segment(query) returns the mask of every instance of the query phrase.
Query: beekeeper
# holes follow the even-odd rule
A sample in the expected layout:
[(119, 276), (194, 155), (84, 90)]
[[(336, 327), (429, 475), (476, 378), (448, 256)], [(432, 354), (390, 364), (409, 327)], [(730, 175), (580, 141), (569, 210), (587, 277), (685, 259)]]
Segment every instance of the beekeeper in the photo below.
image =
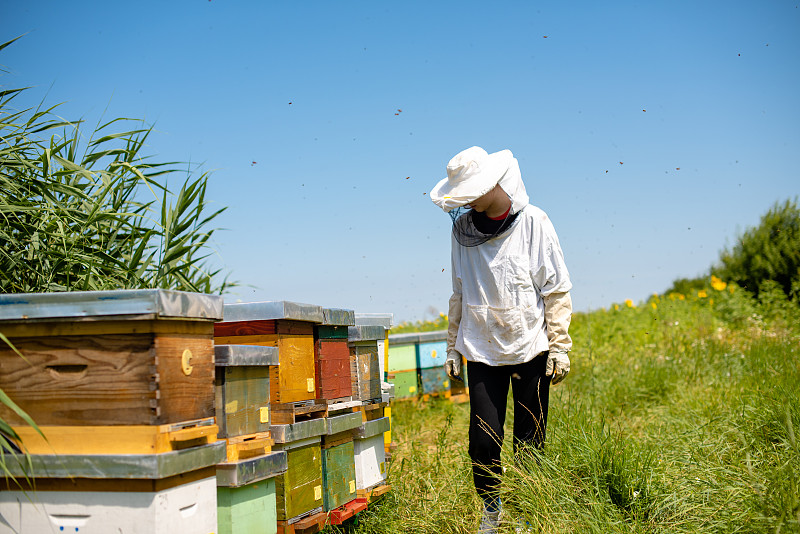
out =
[(508, 388), (511, 383), (514, 405), (513, 444), (516, 453), (523, 444), (539, 448), (544, 445), (550, 385), (563, 381), (570, 369), (571, 339), (568, 332), (572, 309), (569, 291), (572, 287), (560, 244), (552, 223), (544, 211), (530, 204), (517, 161), (508, 149), (490, 154), (480, 147), (472, 147), (457, 154), (447, 165), (447, 177), (439, 182), (430, 193), (431, 200), (453, 218), (452, 243), (452, 295), (449, 302), (449, 323), (445, 369), (452, 380), (462, 378), (462, 354), (467, 363), (467, 378), (470, 395), (469, 453), (472, 460), (475, 487), (485, 503), (480, 532), (493, 532), (499, 523), (501, 507), (497, 492)]

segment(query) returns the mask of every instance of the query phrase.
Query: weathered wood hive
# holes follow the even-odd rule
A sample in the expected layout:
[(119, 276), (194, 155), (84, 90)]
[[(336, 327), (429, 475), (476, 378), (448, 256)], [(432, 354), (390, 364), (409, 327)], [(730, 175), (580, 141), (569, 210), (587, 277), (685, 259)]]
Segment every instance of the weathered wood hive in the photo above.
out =
[(318, 306), (284, 301), (271, 301), (254, 303), (228, 304), (224, 307), (224, 320), (215, 326), (215, 343), (220, 344), (239, 344), (269, 346), (277, 347), (279, 351), (280, 365), (271, 368), (273, 375), (270, 381), (270, 395), (272, 404), (283, 404), (314, 400), (317, 394), (315, 375), (314, 350), (314, 325), (323, 322), (322, 308)]
[(315, 326), (315, 364), (317, 383), (317, 398), (325, 400), (329, 403), (337, 401), (352, 401), (352, 391), (350, 357), (350, 351), (348, 345), (348, 327), (354, 324), (354, 312), (350, 310), (325, 308), (323, 312), (323, 323)]
[[(0, 349), (0, 388), (41, 427), (50, 442), (45, 442), (13, 411), (4, 406), (0, 407), (0, 416), (18, 430), (30, 453), (130, 453), (163, 452), (174, 449), (177, 443), (195, 440), (216, 433), (214, 422), (214, 369), (213, 324), (222, 317), (222, 299), (218, 296), (162, 290), (117, 291), (0, 295), (0, 329), (23, 358), (5, 344)], [(124, 443), (118, 439), (120, 426), (126, 426)], [(90, 430), (93, 440), (84, 439)]]
[(225, 457), (225, 443), (215, 442), (213, 322), (222, 316), (222, 299), (216, 296), (161, 290), (136, 290), (24, 295), (0, 295), (0, 330), (24, 358), (5, 345), (0, 351), (0, 387), (39, 425), (47, 440), (43, 439), (14, 412), (1, 408), (0, 416), (10, 422), (22, 439), (22, 445), (30, 454), (30, 465), (21, 454), (5, 454), (5, 464), (18, 483), (5, 478), (0, 496), (0, 532), (105, 532), (129, 529), (134, 524), (143, 531), (161, 534), (180, 532), (204, 534), (217, 529), (215, 465)]
[(354, 398), (366, 402), (382, 402), (381, 383), (377, 340), (384, 338), (384, 328), (380, 326), (369, 325), (369, 326), (356, 325), (348, 328), (348, 342), (350, 350), (351, 378)]

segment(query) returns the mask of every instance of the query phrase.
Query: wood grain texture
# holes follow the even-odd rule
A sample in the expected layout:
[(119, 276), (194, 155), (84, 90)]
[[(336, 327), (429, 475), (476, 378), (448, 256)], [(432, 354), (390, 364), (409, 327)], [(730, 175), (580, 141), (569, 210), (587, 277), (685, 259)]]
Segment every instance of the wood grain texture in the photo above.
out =
[(352, 396), (352, 390), (350, 360), (350, 353), (346, 339), (338, 340), (328, 340), (318, 339), (315, 344), (315, 366), (317, 385), (317, 397), (328, 400)]
[(171, 333), (203, 335), (209, 337), (213, 335), (214, 324), (209, 321), (195, 321), (160, 319), (162, 320), (120, 320), (98, 321), (62, 321), (44, 322), (4, 323), (0, 329), (4, 335), (10, 339), (24, 337), (38, 337), (71, 336), (79, 335), (92, 336), (110, 334), (145, 334), (150, 333), (167, 334)]
[(354, 398), (364, 401), (381, 398), (381, 383), (377, 349), (377, 344), (362, 344), (351, 344), (350, 349), (351, 373), (351, 382)]
[(323, 505), (321, 444), (311, 444), (287, 451), (287, 463), (288, 467), (287, 472), (276, 478), (276, 489), (277, 515), (279, 520), (288, 520), (306, 513)]
[[(14, 338), (11, 343), (26, 356), (27, 362), (6, 347), (0, 349), (0, 387), (40, 425), (126, 425), (171, 423), (214, 416), (213, 372), (213, 341), (209, 336), (192, 334), (146, 334), (108, 334)], [(192, 354), (192, 373), (187, 376), (182, 369), (182, 355), (187, 348)], [(23, 421), (13, 412), (0, 406), (0, 416), (13, 425)]]
[(113, 425), (91, 426), (58, 426), (40, 425), (44, 438), (30, 426), (13, 426), (29, 454), (158, 454), (215, 442), (218, 430), (212, 417), (193, 425), (177, 429), (170, 425), (135, 425), (125, 426)]
[(269, 430), (270, 379), (270, 371), (269, 367), (242, 366), (216, 367), (215, 398), (215, 409), (217, 420), (220, 430), (220, 438), (237, 436), (261, 432)]
[(251, 335), (215, 337), (214, 341), (218, 344), (241, 344), (278, 347), (280, 365), (271, 367), (271, 375), (270, 382), (272, 403), (286, 403), (312, 399), (316, 398), (315, 362), (314, 353), (313, 325), (301, 323), (295, 329), (306, 333), (296, 334), (282, 333), (266, 335)]
[(275, 321), (241, 321), (237, 322), (219, 322), (214, 325), (214, 335), (218, 337), (225, 336), (258, 335), (268, 335), (277, 333)]
[(324, 500), (323, 506), (326, 512), (339, 507), (356, 498), (356, 482), (354, 443), (350, 441), (322, 450), (322, 457)]

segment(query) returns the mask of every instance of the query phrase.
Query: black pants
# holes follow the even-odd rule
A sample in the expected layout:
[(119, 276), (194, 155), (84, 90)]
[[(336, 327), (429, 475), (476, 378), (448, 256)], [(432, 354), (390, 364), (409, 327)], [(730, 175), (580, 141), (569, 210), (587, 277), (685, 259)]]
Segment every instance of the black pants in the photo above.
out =
[(478, 493), (485, 501), (491, 499), (499, 483), (501, 447), (504, 435), (504, 427), (509, 383), (511, 383), (514, 406), (514, 418), (513, 441), (515, 454), (522, 444), (539, 448), (544, 445), (549, 397), (550, 377), (544, 375), (548, 355), (546, 351), (527, 363), (504, 366), (492, 366), (475, 362), (467, 362), (467, 369), (470, 403), (469, 453), (473, 463), (473, 478)]

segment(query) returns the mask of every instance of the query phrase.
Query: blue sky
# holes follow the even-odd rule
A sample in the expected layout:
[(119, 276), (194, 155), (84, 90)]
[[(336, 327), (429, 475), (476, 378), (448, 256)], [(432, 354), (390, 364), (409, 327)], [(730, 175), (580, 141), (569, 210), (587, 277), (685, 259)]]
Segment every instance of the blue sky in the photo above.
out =
[(229, 207), (217, 222), (226, 229), (216, 235), (217, 262), (243, 285), (226, 298), (231, 301), (292, 300), (365, 312), (392, 312), (397, 320), (420, 320), (446, 309), (450, 291), (449, 218), (431, 203), (426, 193), (445, 175), (446, 162), (458, 151), (477, 144), (492, 152), (508, 147), (518, 159), (532, 202), (551, 215), (572, 275), (574, 308), (584, 311), (666, 290), (674, 279), (704, 274), (726, 246), (777, 202), (800, 195), (800, 10), (797, 2), (463, 2), (242, 2), (224, 1), (57, 2), (0, 0), (0, 39), (26, 35), (0, 54), (3, 86), (33, 86), (17, 105), (61, 102), (60, 115), (94, 124), (101, 115), (143, 118), (156, 127), (148, 151), (163, 160), (190, 161), (213, 173), (208, 191), (216, 205)]

